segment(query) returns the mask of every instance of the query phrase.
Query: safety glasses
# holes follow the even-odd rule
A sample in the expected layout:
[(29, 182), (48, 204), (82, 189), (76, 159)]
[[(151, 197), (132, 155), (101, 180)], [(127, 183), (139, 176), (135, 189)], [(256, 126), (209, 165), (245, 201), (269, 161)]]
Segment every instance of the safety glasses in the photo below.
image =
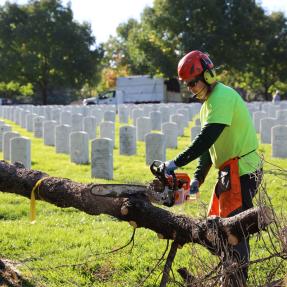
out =
[(187, 82), (186, 81), (186, 86), (190, 88), (191, 88), (195, 87), (198, 82), (200, 79), (198, 78), (194, 78), (196, 79), (191, 80)]

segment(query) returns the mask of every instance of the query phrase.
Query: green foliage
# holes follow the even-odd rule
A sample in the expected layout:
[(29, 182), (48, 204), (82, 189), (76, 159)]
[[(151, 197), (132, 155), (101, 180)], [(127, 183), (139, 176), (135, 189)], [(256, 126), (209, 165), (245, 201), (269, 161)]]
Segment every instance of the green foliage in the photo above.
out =
[[(160, 74), (168, 78), (177, 77), (177, 62), (186, 52), (197, 49), (208, 52), (213, 60), (216, 66), (224, 65), (224, 70), (229, 72), (224, 77), (227, 82), (246, 89), (247, 92), (262, 94), (264, 99), (270, 99), (270, 92), (287, 80), (287, 68), (286, 64), (287, 56), (287, 24), (286, 17), (281, 13), (274, 13), (270, 15), (266, 15), (262, 7), (254, 1), (250, 0), (245, 1), (181, 0), (155, 0), (153, 7), (144, 9), (140, 23), (128, 22), (119, 26), (118, 35), (109, 42), (109, 49), (115, 51), (122, 50), (125, 57), (120, 57), (118, 62), (112, 62), (117, 66), (126, 65), (127, 59), (129, 69), (132, 73), (153, 75)], [(112, 59), (108, 53), (106, 60)], [(284, 85), (283, 93), (287, 91)]]
[(70, 5), (66, 7), (62, 5), (60, 0), (55, 0), (39, 1), (35, 0), (26, 5), (19, 5), (6, 2), (4, 6), (0, 8), (0, 75), (2, 80), (7, 83), (12, 80), (20, 84), (24, 85), (31, 83), (35, 92), (41, 94), (41, 102), (45, 104), (49, 103), (48, 94), (58, 89), (79, 89), (84, 84), (92, 80), (95, 72), (97, 61), (100, 56), (99, 51), (91, 48), (95, 44), (95, 40), (92, 34), (90, 25), (86, 23), (80, 24), (73, 20), (73, 15)]
[[(130, 246), (118, 252), (107, 253), (126, 244), (130, 239), (133, 230), (126, 222), (122, 222), (105, 215), (91, 216), (72, 208), (61, 209), (48, 203), (37, 201), (37, 222), (32, 226), (29, 222), (29, 200), (13, 194), (0, 193), (0, 228), (1, 232), (0, 243), (0, 257), (8, 258), (21, 263), (18, 267), (29, 280), (37, 286), (90, 286), (106, 287), (115, 286), (159, 286), (158, 278), (164, 264), (159, 265), (156, 271), (144, 284), (139, 284), (143, 279), (156, 264), (164, 252), (166, 245), (166, 240), (158, 240), (157, 236), (149, 230), (140, 228), (136, 232), (133, 250)], [(62, 177), (85, 183), (91, 182), (104, 183), (135, 183), (144, 184), (150, 182), (153, 178), (145, 161), (145, 145), (141, 142), (137, 142), (137, 155), (131, 157), (119, 155), (119, 130), (120, 124), (116, 124), (116, 140), (114, 152), (114, 180), (110, 181), (90, 178), (90, 165), (78, 165), (70, 163), (68, 154), (56, 154), (53, 147), (44, 146), (42, 139), (34, 138), (32, 134), (20, 128), (11, 122), (7, 121), (17, 132), (32, 139), (32, 168), (46, 172), (52, 176)], [(173, 268), (186, 267), (196, 275), (202, 275), (208, 266), (216, 265), (219, 259), (210, 255), (204, 248), (192, 244), (188, 244), (178, 252)], [(286, 186), (286, 172), (278, 169), (266, 162), (264, 168), (265, 173), (264, 180), (274, 208), (279, 217), (282, 211), (286, 216), (287, 205)], [(212, 169), (201, 189), (201, 196), (198, 202), (173, 207), (169, 209), (173, 212), (199, 218), (204, 217), (217, 175), (216, 170)], [(269, 273), (271, 266), (275, 264), (276, 259), (264, 263), (252, 265), (250, 269), (250, 286), (254, 286), (255, 278), (264, 280)], [(190, 143), (190, 131), (194, 121), (185, 131), (184, 136), (179, 138), (178, 149), (167, 149), (167, 159), (173, 158)], [(268, 251), (260, 238), (253, 236), (251, 240), (252, 251), (251, 260), (268, 255)], [(271, 158), (271, 152), (270, 145), (260, 145), (260, 151), (268, 162), (287, 169), (286, 160)], [(183, 171), (193, 174), (196, 163), (192, 163), (183, 168)], [(261, 236), (271, 249), (270, 239), (264, 231)], [(282, 276), (285, 270), (286, 265), (277, 271), (277, 276)], [(178, 286), (172, 283), (167, 286)], [(176, 280), (180, 280), (176, 274)]]

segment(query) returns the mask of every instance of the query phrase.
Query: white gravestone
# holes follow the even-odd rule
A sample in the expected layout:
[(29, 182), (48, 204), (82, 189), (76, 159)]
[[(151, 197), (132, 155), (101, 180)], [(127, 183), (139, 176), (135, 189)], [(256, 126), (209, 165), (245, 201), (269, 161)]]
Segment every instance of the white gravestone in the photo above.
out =
[(3, 135), (5, 132), (12, 131), (12, 127), (10, 125), (4, 124), (5, 125), (1, 125), (0, 128), (0, 151), (3, 151)]
[(95, 139), (96, 137), (96, 131), (97, 127), (96, 122), (96, 118), (93, 116), (87, 116), (89, 117), (85, 117), (83, 121), (83, 130), (88, 133), (89, 139)]
[(30, 169), (31, 167), (31, 141), (29, 138), (25, 137), (15, 137), (10, 140), (10, 158), (12, 163), (19, 162), (21, 162), (25, 167), (26, 168)]
[(70, 143), (70, 158), (71, 162), (78, 164), (87, 164), (89, 161), (89, 137), (88, 133), (81, 131), (83, 132), (74, 132), (70, 133), (70, 137), (69, 141)]
[(133, 125), (136, 126), (137, 122), (137, 120), (138, 118), (143, 116), (144, 114), (144, 113), (143, 109), (133, 109), (132, 111), (132, 115)]
[(151, 165), (154, 160), (159, 160), (164, 162), (166, 159), (166, 154), (165, 137), (163, 134), (159, 133), (148, 133), (150, 134), (146, 134), (145, 138), (146, 156), (146, 163), (147, 165)]
[(188, 127), (189, 121), (189, 110), (187, 109), (178, 109), (177, 112), (177, 114), (181, 114), (184, 115), (184, 127)]
[(34, 137), (38, 138), (42, 138), (43, 136), (43, 123), (45, 119), (43, 116), (38, 116), (34, 118), (33, 119), (33, 125)]
[(70, 125), (60, 125), (55, 127), (55, 145), (56, 153), (62, 153), (69, 154), (69, 135), (72, 131), (72, 129)]
[(135, 155), (136, 153), (136, 128), (133, 126), (121, 126), (120, 129), (119, 134), (120, 132), (120, 154), (123, 155)]
[(50, 121), (44, 121), (43, 128), (43, 132), (44, 144), (50, 146), (55, 146), (55, 129), (57, 125), (57, 122), (52, 120)]
[(260, 135), (261, 143), (264, 144), (271, 144), (271, 131), (272, 127), (277, 126), (275, 125), (280, 125), (280, 121), (278, 119), (274, 118), (264, 118), (260, 120)]
[(38, 117), (38, 115), (34, 113), (26, 115), (26, 130), (30, 132), (33, 132), (34, 127), (33, 125), (33, 121), (35, 117)]
[(154, 111), (150, 112), (149, 116), (151, 120), (151, 126), (152, 130), (159, 130), (159, 131), (161, 130), (162, 118), (161, 112), (157, 111)]
[(5, 132), (4, 131), (3, 138), (3, 143), (2, 147), (3, 153), (3, 159), (6, 160), (10, 160), (10, 142), (12, 138), (18, 137), (21, 135), (17, 132), (9, 131)]
[(138, 141), (144, 141), (145, 135), (150, 132), (151, 132), (151, 119), (148, 117), (139, 117), (138, 119), (137, 117), (136, 128), (136, 137)]
[(272, 153), (272, 157), (281, 158), (287, 158), (287, 126), (279, 125), (274, 127), (273, 127), (271, 131), (271, 135)]
[(253, 122), (257, 133), (261, 132), (260, 131), (260, 120), (263, 118), (267, 118), (268, 116), (266, 112), (262, 111), (257, 111), (259, 112), (254, 112), (253, 115)]
[(83, 118), (84, 118), (82, 114), (78, 113), (74, 114), (73, 113), (71, 119), (72, 121), (72, 130), (73, 132), (78, 131), (83, 131)]
[(129, 111), (127, 106), (119, 106), (118, 110), (119, 120), (120, 123), (128, 123), (129, 117)]
[(113, 122), (102, 122), (100, 125), (100, 138), (108, 138), (112, 140), (113, 148), (115, 144), (115, 123)]
[(113, 111), (106, 111), (104, 114), (104, 121), (109, 122), (107, 121), (111, 122), (115, 122), (116, 117), (116, 113)]
[(159, 108), (160, 113), (161, 111), (162, 117), (162, 123), (164, 123), (169, 122), (170, 116), (170, 111), (168, 107), (164, 106), (163, 106)]
[(179, 136), (183, 136), (184, 134), (184, 126), (185, 128), (184, 119), (184, 115), (180, 114), (174, 114), (176, 115), (171, 115), (171, 122), (173, 122), (177, 124), (178, 137)]
[(60, 123), (60, 119), (61, 109), (57, 108), (56, 108), (54, 109), (53, 109), (51, 113), (52, 113), (52, 120), (56, 121), (59, 125)]
[(177, 124), (175, 123), (171, 123), (167, 122), (163, 124), (162, 125), (162, 133), (164, 134), (166, 142), (166, 148), (177, 148), (177, 137), (178, 133), (177, 128)]
[(91, 176), (93, 177), (107, 179), (113, 179), (113, 143), (111, 139), (105, 138), (99, 138), (101, 139), (96, 139), (92, 141), (91, 148)]
[(287, 110), (277, 110), (276, 113), (276, 118), (281, 121), (287, 121)]
[(62, 111), (60, 115), (60, 124), (63, 125), (70, 125), (71, 127), (72, 123), (72, 113), (68, 111)]

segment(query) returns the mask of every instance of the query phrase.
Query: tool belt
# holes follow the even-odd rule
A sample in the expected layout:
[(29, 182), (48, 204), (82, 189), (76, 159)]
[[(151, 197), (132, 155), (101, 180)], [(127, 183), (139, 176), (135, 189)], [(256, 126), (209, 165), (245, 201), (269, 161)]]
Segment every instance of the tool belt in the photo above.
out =
[(239, 170), (238, 162), (240, 158), (236, 157), (225, 162), (219, 169), (219, 177), (212, 196), (208, 212), (208, 216), (214, 216), (227, 217), (233, 212), (238, 209), (242, 208), (242, 197), (240, 181)]

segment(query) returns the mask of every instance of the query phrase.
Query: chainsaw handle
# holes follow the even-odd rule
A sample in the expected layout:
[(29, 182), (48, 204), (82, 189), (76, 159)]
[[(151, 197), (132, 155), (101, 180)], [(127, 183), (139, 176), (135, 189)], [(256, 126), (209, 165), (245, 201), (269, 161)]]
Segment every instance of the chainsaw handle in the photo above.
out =
[(150, 165), (150, 169), (153, 175), (157, 177), (159, 177), (164, 176), (165, 172), (165, 167), (163, 164), (163, 168), (159, 166), (162, 166), (163, 162), (159, 160), (154, 160), (152, 164)]

